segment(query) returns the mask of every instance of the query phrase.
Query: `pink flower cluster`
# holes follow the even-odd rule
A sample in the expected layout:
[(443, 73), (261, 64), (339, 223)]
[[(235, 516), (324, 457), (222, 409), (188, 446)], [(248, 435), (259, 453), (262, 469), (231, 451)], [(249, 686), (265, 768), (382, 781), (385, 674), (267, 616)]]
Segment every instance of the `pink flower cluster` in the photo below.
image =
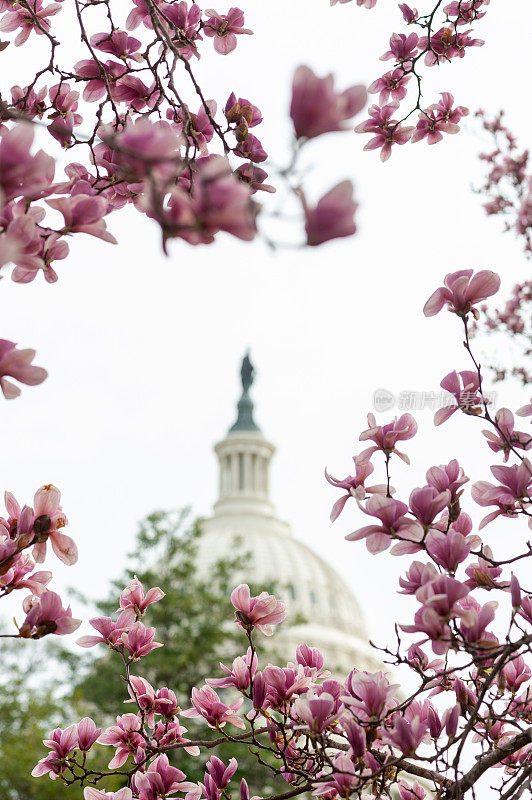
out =
[[(77, 549), (74, 541), (61, 530), (68, 523), (60, 504), (60, 491), (52, 485), (45, 485), (35, 493), (33, 507), (26, 505), (21, 507), (11, 492), (5, 492), (6, 517), (0, 517), (0, 599), (16, 590), (25, 589), (31, 592), (23, 601), (23, 609), (26, 615), (15, 636), (36, 639), (52, 633), (58, 635), (68, 634), (79, 627), (80, 621), (72, 618), (71, 607), (64, 609), (59, 595), (47, 589), (53, 573), (46, 571), (34, 571), (36, 564), (45, 561), (48, 540), (59, 559), (69, 566), (77, 561)], [(25, 551), (32, 547), (32, 557)]]
[(90, 620), (91, 626), (97, 631), (98, 635), (87, 635), (80, 638), (77, 643), (83, 647), (91, 647), (104, 642), (111, 648), (120, 652), (132, 662), (137, 661), (162, 645), (154, 641), (155, 631), (154, 627), (146, 627), (140, 620), (149, 605), (160, 601), (165, 595), (159, 587), (152, 588), (145, 594), (142, 585), (135, 576), (120, 596), (120, 613), (116, 621), (109, 617), (95, 617)]
[[(338, 93), (334, 87), (334, 78), (332, 74), (319, 78), (307, 65), (301, 65), (296, 69), (293, 80), (290, 113), (297, 142), (297, 153), (305, 143), (325, 134), (346, 130), (346, 121), (359, 114), (367, 103), (367, 91), (363, 85), (356, 85)], [(300, 188), (295, 191), (301, 202), (305, 221), (306, 243), (311, 246), (317, 246), (334, 239), (353, 235), (357, 231), (354, 217), (357, 207), (353, 194), (353, 186), (351, 181), (342, 181), (322, 196), (314, 207), (309, 206), (304, 192)]]
[[(241, 34), (249, 34), (242, 10), (233, 6), (226, 14), (210, 9), (203, 12), (195, 3), (134, 0), (123, 7), (123, 19), (118, 19), (119, 10), (109, 10), (106, 29), (87, 3), (78, 21), (85, 54), (59, 83), (50, 86), (44, 83), (48, 74), (63, 74), (51, 18), (65, 9), (60, 2), (43, 7), (41, 0), (32, 0), (22, 8), (7, 1), (0, 5), (0, 31), (18, 32), (13, 44), (21, 46), (35, 33), (47, 38), (52, 48), (49, 64), (28, 87), (12, 86), (11, 102), (3, 103), (0, 112), (0, 267), (13, 264), (12, 280), (29, 283), (41, 270), (47, 282), (57, 281), (55, 262), (68, 256), (68, 236), (82, 232), (112, 243), (116, 241), (107, 229), (105, 216), (129, 203), (161, 224), (164, 240), (177, 236), (193, 244), (212, 242), (221, 230), (247, 240), (256, 236), (255, 216), (258, 208), (250, 196), (260, 188), (273, 191), (265, 182), (267, 174), (255, 165), (268, 156), (252, 129), (263, 120), (258, 107), (232, 92), (219, 118), (215, 100), (204, 100), (189, 62), (200, 55), (199, 47), (204, 37), (213, 41), (215, 53), (225, 55), (234, 50)], [(30, 124), (17, 124), (17, 120), (39, 121), (55, 141), (65, 148), (86, 148), (86, 163), (72, 161), (65, 166), (66, 180), (56, 179), (54, 159), (44, 150), (32, 153), (33, 130)], [(197, 113), (182, 102), (173, 85), (173, 74), (183, 64), (192, 86), (197, 88), (202, 102)], [(154, 35), (161, 50), (155, 64), (145, 55)], [(94, 116), (89, 106), (99, 104), (89, 148), (86, 136)], [(223, 156), (210, 147), (218, 143)], [(127, 31), (141, 27), (135, 37)], [(47, 208), (35, 203), (44, 198)]]
[[(508, 585), (478, 577), (501, 574), (487, 564), (474, 566), (474, 580), (462, 581), (454, 576), (480, 541), (473, 534), (470, 518), (456, 510), (466, 478), (456, 461), (427, 471), (427, 486), (412, 491), (409, 512), (421, 532), (429, 563), (414, 561), (400, 583), (403, 593), (413, 596), (419, 605), (412, 625), (401, 625), (403, 632), (421, 634), (423, 638), (410, 647), (404, 663), (423, 677), (420, 688), (404, 700), (384, 672), (353, 669), (343, 681), (329, 677), (321, 651), (303, 644), (297, 648), (295, 661), (283, 666), (268, 664), (260, 670), (252, 631), (278, 623), (285, 617), (283, 604), (265, 593), (253, 598), (247, 586), (239, 586), (231, 593), (238, 620), (251, 642), (246, 654), (236, 657), (231, 668), (220, 665), (225, 675), (206, 679), (205, 687), (192, 689), (192, 708), (181, 712), (176, 695), (167, 686), (157, 690), (144, 678), (125, 673), (129, 699), (138, 711), (121, 715), (103, 733), (89, 717), (63, 730), (58, 727), (44, 743), (51, 751), (37, 765), (32, 774), (71, 782), (91, 780), (84, 790), (84, 800), (160, 800), (180, 794), (187, 800), (219, 800), (235, 792), (232, 783), (239, 765), (235, 757), (226, 762), (214, 754), (207, 760), (203, 780), (191, 783), (183, 770), (171, 765), (167, 753), (178, 747), (195, 756), (210, 742), (186, 740), (180, 717), (197, 717), (219, 732), (229, 723), (244, 732), (226, 739), (251, 743), (258, 754), (263, 747), (282, 764), (282, 777), (296, 788), (302, 783), (327, 800), (351, 796), (369, 799), (377, 776), (382, 789), (399, 791), (400, 800), (422, 800), (427, 794), (420, 784), (404, 776), (419, 774), (415, 761), (422, 750), (425, 765), (430, 748), (447, 751), (469, 733), (469, 720), (473, 707), (494, 714), (496, 708), (505, 706), (505, 720), (479, 716), (474, 729), (476, 738), (485, 735), (500, 754), (498, 763), (508, 769), (531, 758), (532, 745), (510, 715), (527, 716), (532, 708), (529, 697), (532, 671), (520, 654), (512, 650), (502, 667), (496, 660), (500, 641), (489, 628), (494, 619), (496, 602), (478, 603), (470, 590), (511, 589), (512, 607), (518, 618), (532, 625), (532, 596), (524, 595), (515, 576)], [(97, 640), (124, 654), (127, 666), (137, 658), (127, 648), (127, 636), (150, 604), (162, 598), (158, 586), (146, 592), (135, 578), (120, 597), (121, 617), (94, 626), (105, 631)], [(95, 786), (108, 775), (85, 767), (85, 754), (96, 744), (115, 749), (108, 769), (128, 777), (128, 786), (111, 795)], [(421, 645), (429, 640), (436, 655), (449, 655), (450, 648), (476, 655), (479, 664), (468, 677), (439, 658), (430, 662)], [(373, 434), (382, 442), (381, 450), (389, 459), (394, 437), (404, 426)], [(228, 705), (213, 688), (231, 688), (241, 696)], [(488, 695), (480, 683), (498, 663)], [(250, 800), (248, 782), (240, 780), (240, 800)], [(253, 706), (245, 717), (239, 713), (245, 700)], [(439, 777), (424, 766), (424, 773)], [(447, 694), (443, 702), (432, 699)], [(264, 744), (258, 734), (267, 734)], [(392, 767), (383, 774), (382, 765)]]
[(493, 150), (481, 153), (479, 157), (486, 169), (486, 177), (480, 191), (486, 198), (484, 208), (488, 216), (499, 216), (503, 221), (505, 231), (514, 231), (522, 240), (525, 252), (529, 257), (532, 253), (532, 172), (530, 168), (530, 155), (528, 150), (520, 151), (516, 138), (504, 122), (504, 111), (491, 119), (481, 110), (475, 115), (481, 119), (483, 128), (493, 138)]
[[(460, 130), (459, 123), (462, 117), (469, 113), (467, 108), (455, 105), (453, 96), (448, 92), (441, 93), (441, 101), (426, 106), (422, 105), (423, 66), (430, 67), (448, 62), (456, 58), (463, 58), (470, 48), (481, 46), (484, 42), (471, 36), (471, 29), (463, 31), (463, 26), (474, 23), (484, 17), (489, 0), (461, 0), (441, 7), (441, 3), (435, 3), (432, 11), (422, 15), (405, 3), (398, 5), (404, 21), (409, 27), (419, 28), (419, 33), (392, 33), (389, 42), (389, 48), (381, 57), (382, 62), (393, 61), (393, 67), (375, 80), (368, 88), (368, 93), (378, 95), (378, 103), (369, 108), (369, 118), (354, 128), (357, 132), (374, 134), (364, 149), (379, 149), (381, 160), (386, 161), (390, 156), (394, 145), (402, 145), (410, 141), (414, 143), (424, 140), (431, 145), (442, 141), (444, 134), (455, 134)], [(402, 124), (417, 110), (419, 122), (414, 126)], [(408, 109), (408, 94), (412, 86), (414, 96)], [(442, 26), (438, 27), (438, 14), (442, 14)], [(373, 7), (376, 3), (370, 0), (365, 7)]]

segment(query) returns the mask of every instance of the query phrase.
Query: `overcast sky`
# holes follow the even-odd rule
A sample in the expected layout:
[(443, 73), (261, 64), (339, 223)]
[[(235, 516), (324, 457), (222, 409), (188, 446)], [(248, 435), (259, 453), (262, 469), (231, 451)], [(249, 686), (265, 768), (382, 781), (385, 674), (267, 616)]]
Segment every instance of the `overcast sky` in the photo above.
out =
[[(369, 556), (362, 543), (346, 543), (342, 536), (365, 523), (352, 507), (332, 526), (328, 514), (337, 494), (323, 479), (323, 467), (342, 477), (349, 472), (375, 389), (435, 391), (446, 372), (469, 368), (457, 319), (446, 313), (427, 321), (420, 309), (447, 272), (466, 267), (495, 269), (503, 276), (502, 298), (528, 270), (519, 245), (485, 214), (471, 187), (481, 179), (476, 154), (487, 144), (470, 117), (463, 133), (431, 148), (424, 143), (399, 149), (387, 164), (362, 149), (366, 138), (350, 132), (326, 136), (308, 146), (309, 192), (317, 197), (342, 178), (352, 178), (360, 204), (358, 236), (313, 249), (270, 252), (262, 243), (244, 244), (222, 234), (215, 246), (193, 248), (178, 240), (170, 245), (170, 257), (162, 256), (157, 228), (132, 210), (110, 216), (108, 226), (121, 242), (115, 247), (84, 235), (73, 238), (69, 260), (58, 264), (59, 283), (49, 286), (40, 277), (27, 287), (1, 281), (1, 336), (38, 349), (37, 364), (47, 367), (51, 377), (39, 388), (24, 388), (21, 399), (2, 403), (0, 484), (28, 503), (41, 483), (54, 482), (61, 490), (70, 533), (78, 543), (81, 558), (74, 568), (57, 567), (56, 587), (71, 584), (99, 596), (122, 567), (139, 519), (153, 509), (191, 505), (197, 514), (207, 515), (216, 498), (217, 466), (212, 447), (234, 421), (241, 356), (249, 346), (258, 375), (253, 389), (258, 423), (279, 449), (272, 466), (271, 494), (281, 516), (291, 522), (295, 534), (341, 571), (358, 596), (374, 638), (384, 637), (392, 622), (391, 603), (399, 621), (406, 621), (407, 608), (396, 601), (395, 585), (408, 560)], [(236, 52), (225, 58), (204, 58), (198, 69), (206, 95), (225, 103), (228, 88), (258, 104), (266, 117), (259, 137), (277, 162), (285, 159), (290, 133), (287, 112), (293, 68), (305, 61), (320, 75), (334, 70), (339, 88), (376, 79), (383, 69), (378, 59), (392, 30), (403, 30), (395, 4), (384, 0), (371, 13), (351, 3), (330, 9), (325, 0), (272, 1), (266, 4), (245, 2), (246, 23), (257, 35), (240, 38)], [(531, 123), (529, 96), (531, 8), (529, 0), (491, 4), (477, 32), (488, 44), (470, 51), (464, 60), (432, 71), (425, 97), (450, 89), (460, 104), (491, 111), (506, 107), (510, 126), (525, 146)], [(489, 479), (487, 450), (478, 423), (456, 415), (442, 429), (433, 429), (431, 409), (416, 412), (421, 434), (405, 446), (413, 465), (393, 464), (392, 483), (406, 491), (423, 484), (426, 468), (457, 456), (472, 480)], [(516, 408), (528, 399), (517, 385), (498, 385), (498, 404)], [(527, 536), (523, 528), (501, 524), (487, 529), (487, 540), (496, 543), (503, 537)], [(15, 80), (2, 74), (2, 91)], [(487, 354), (490, 340), (476, 343)], [(380, 416), (385, 423), (396, 411)]]

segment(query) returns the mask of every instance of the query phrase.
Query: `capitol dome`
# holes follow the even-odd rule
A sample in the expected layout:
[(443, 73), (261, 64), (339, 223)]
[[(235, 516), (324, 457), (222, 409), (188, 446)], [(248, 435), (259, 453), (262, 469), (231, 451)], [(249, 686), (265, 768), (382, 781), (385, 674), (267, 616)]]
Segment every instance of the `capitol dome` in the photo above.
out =
[(253, 418), (253, 405), (249, 393), (254, 371), (248, 356), (243, 359), (241, 372), (243, 392), (238, 404), (237, 419), (225, 438), (214, 446), (219, 462), (219, 496), (212, 516), (202, 521), (203, 535), (199, 542), (198, 562), (202, 571), (234, 550), (236, 537), (241, 538), (243, 550), (250, 555), (239, 580), (259, 586), (275, 582), (278, 588), (275, 594), (287, 604), (287, 621), (277, 629), (271, 645), (287, 659), (294, 660), (296, 646), (303, 642), (321, 650), (330, 669), (339, 675), (344, 675), (355, 666), (373, 672), (381, 667), (370, 646), (361, 610), (349, 586), (331, 566), (305, 544), (294, 537), (289, 524), (278, 518), (269, 497), (268, 481), (270, 462), (276, 448), (263, 435)]

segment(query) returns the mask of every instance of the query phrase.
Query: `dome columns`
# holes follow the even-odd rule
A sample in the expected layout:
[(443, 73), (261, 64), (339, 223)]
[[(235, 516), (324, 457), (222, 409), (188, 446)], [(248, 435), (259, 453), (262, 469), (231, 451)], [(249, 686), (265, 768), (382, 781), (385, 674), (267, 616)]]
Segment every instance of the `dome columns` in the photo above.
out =
[(275, 449), (273, 445), (265, 439), (259, 431), (236, 431), (231, 433), (214, 447), (219, 461), (219, 498), (215, 506), (215, 514), (247, 511), (263, 514), (273, 514), (273, 507), (269, 500), (269, 464)]

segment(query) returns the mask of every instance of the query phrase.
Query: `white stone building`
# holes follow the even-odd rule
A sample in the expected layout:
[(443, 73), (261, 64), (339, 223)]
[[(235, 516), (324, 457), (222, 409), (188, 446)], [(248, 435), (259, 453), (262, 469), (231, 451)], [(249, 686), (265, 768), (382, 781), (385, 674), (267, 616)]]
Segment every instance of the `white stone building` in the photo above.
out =
[[(275, 580), (280, 589), (276, 594), (287, 603), (288, 620), (279, 627), (272, 641), (275, 650), (289, 660), (294, 660), (297, 644), (304, 642), (321, 650), (326, 658), (326, 663), (338, 677), (346, 675), (353, 667), (375, 671), (381, 667), (374, 651), (370, 648), (361, 610), (350, 588), (334, 569), (305, 544), (293, 536), (290, 525), (277, 517), (269, 496), (269, 468), (276, 447), (264, 437), (253, 418), (253, 404), (249, 396), (253, 375), (253, 369), (247, 355), (242, 364), (243, 393), (238, 403), (238, 417), (225, 438), (215, 445), (219, 463), (219, 497), (214, 506), (214, 514), (202, 522), (204, 534), (200, 539), (199, 562), (204, 569), (233, 550), (236, 535), (243, 540), (243, 549), (251, 554), (240, 580), (259, 585)], [(299, 615), (306, 620), (304, 624), (289, 624)]]

